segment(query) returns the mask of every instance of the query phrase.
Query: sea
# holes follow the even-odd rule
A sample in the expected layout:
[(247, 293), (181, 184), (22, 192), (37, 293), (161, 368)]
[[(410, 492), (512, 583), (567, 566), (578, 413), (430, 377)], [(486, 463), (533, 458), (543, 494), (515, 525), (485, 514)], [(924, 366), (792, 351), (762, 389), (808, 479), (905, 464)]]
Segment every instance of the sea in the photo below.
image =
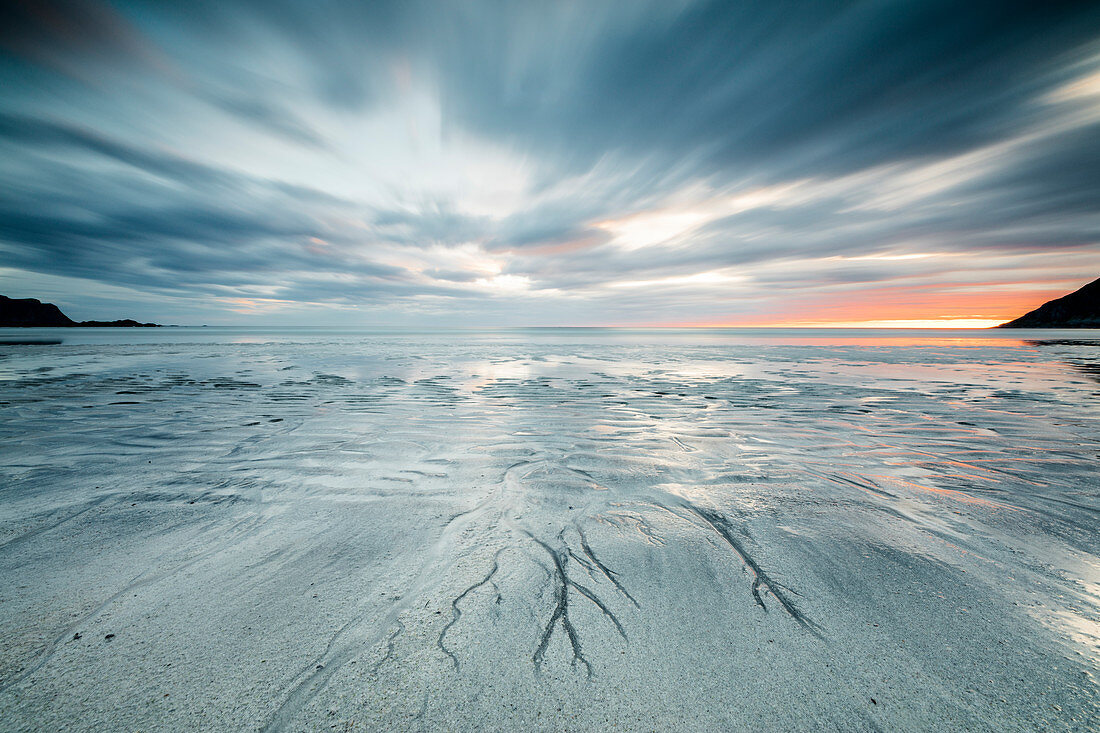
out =
[(1100, 715), (1100, 330), (625, 329), (583, 328), (366, 330), (167, 328), (0, 329), (0, 730), (429, 730), (446, 729), (635, 730), (1097, 730)]

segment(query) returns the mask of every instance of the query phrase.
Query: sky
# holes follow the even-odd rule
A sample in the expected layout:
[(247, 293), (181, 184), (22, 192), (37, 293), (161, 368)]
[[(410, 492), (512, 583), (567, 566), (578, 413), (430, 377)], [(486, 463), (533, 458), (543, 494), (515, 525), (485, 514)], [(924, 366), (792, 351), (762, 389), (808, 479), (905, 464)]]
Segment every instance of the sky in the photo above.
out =
[(1100, 4), (1093, 2), (827, 2), (598, 1), (571, 2), (190, 0), (186, 3), (6, 1), (0, 11), (0, 294), (53, 301), (74, 319), (134, 318), (177, 324), (473, 327), (536, 325), (674, 326), (837, 325), (986, 326), (1009, 319), (1100, 277)]

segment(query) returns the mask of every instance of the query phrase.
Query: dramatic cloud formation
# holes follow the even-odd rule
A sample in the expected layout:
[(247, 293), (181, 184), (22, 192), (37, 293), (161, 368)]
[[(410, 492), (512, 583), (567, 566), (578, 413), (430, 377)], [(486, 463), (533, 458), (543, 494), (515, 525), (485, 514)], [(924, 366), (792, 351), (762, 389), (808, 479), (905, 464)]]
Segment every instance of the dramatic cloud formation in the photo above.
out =
[(961, 323), (1005, 319), (1100, 275), (1100, 12), (1096, 3), (800, 2), (324, 2), (46, 2), (6, 4), (0, 29), (0, 293), (53, 299), (77, 318), (135, 316), (182, 323), (314, 323), (339, 325), (740, 324), (939, 320)]

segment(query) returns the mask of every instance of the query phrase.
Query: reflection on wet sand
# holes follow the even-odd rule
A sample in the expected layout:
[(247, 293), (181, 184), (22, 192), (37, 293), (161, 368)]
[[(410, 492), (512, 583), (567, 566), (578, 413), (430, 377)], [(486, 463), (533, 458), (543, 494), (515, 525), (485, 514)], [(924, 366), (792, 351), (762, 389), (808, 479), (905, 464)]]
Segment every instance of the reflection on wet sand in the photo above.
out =
[(727, 341), (680, 335), (668, 341), (567, 335), (548, 339), (370, 337), (115, 345), (79, 344), (9, 352), (1, 364), (0, 400), (5, 404), (0, 569), (0, 718), (26, 728), (204, 727), (291, 730), (320, 728), (800, 728), (1083, 729), (1100, 711), (1096, 675), (1100, 624), (1100, 501), (1095, 480), (1100, 431), (1092, 374), (1069, 368), (1081, 346), (996, 338), (974, 343), (920, 336), (915, 342)]

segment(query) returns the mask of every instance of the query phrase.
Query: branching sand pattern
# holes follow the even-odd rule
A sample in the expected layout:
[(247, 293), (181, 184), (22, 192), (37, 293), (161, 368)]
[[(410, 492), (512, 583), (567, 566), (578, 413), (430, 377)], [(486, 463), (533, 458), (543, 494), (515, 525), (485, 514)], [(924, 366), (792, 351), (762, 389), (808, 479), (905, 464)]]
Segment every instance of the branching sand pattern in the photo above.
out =
[[(1031, 350), (863, 349), (589, 346), (443, 342), (416, 346), (380, 339), (359, 345), (267, 344), (143, 347), (116, 354), (86, 346), (66, 352), (65, 374), (51, 374), (33, 350), (5, 361), (3, 446), (4, 506), (0, 527), (0, 630), (10, 642), (0, 656), (0, 718), (12, 728), (81, 728), (81, 719), (137, 728), (201, 725), (223, 729), (406, 728), (491, 724), (535, 729), (554, 719), (583, 727), (790, 727), (807, 718), (839, 728), (954, 727), (989, 729), (1008, 719), (1039, 728), (1079, 730), (1100, 708), (1094, 682), (1100, 611), (1094, 589), (1099, 509), (1093, 479), (1100, 440), (1089, 373)], [(828, 680), (784, 697), (785, 679)], [(122, 689), (141, 705), (114, 707)], [(1078, 346), (1054, 345), (1063, 362)], [(915, 363), (932, 376), (906, 378)], [(843, 382), (837, 368), (866, 375)]]

